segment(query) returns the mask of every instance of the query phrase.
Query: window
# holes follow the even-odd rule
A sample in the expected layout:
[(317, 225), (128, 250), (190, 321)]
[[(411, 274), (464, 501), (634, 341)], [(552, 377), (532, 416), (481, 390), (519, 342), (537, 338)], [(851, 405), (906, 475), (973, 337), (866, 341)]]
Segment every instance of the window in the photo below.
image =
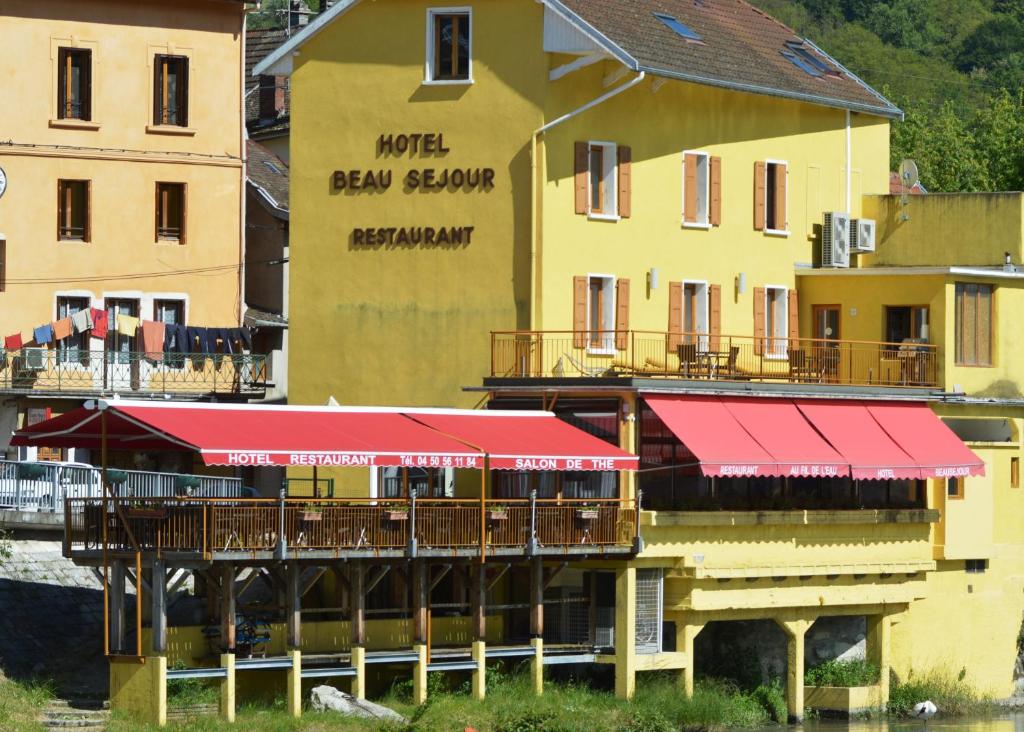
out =
[(899, 344), (908, 339), (924, 343), (928, 341), (929, 321), (929, 308), (925, 306), (886, 306), (886, 342)]
[(164, 241), (185, 243), (185, 201), (186, 185), (182, 183), (158, 183), (156, 185), (156, 241)]
[(683, 342), (689, 344), (698, 343), (702, 352), (708, 350), (708, 284), (701, 282), (685, 282), (683, 286)]
[(616, 145), (609, 143), (590, 143), (588, 163), (588, 195), (589, 207), (588, 212), (591, 216), (612, 218), (618, 215), (616, 175), (617, 171), (616, 161), (617, 157)]
[(755, 163), (755, 200), (754, 211), (755, 229), (777, 234), (788, 234), (787, 193), (788, 171), (787, 163), (780, 161), (760, 161)]
[(154, 124), (188, 127), (188, 58), (183, 56), (156, 55), (154, 65)]
[(58, 240), (65, 240), (90, 241), (90, 182), (82, 180), (59, 180), (58, 185)]
[[(157, 299), (154, 303), (154, 320), (169, 325), (179, 325), (185, 323), (184, 304), (183, 300)], [(165, 337), (165, 344), (166, 354), (165, 363), (172, 367), (181, 368), (184, 364), (184, 357), (178, 352), (177, 334), (172, 334), (169, 338)]]
[(788, 41), (781, 53), (785, 58), (809, 75), (814, 77), (829, 76), (839, 76), (839, 71), (829, 65), (815, 54), (801, 42)]
[(607, 351), (614, 351), (615, 309), (615, 278), (608, 276), (590, 276), (588, 282), (587, 326), (588, 334), (588, 348), (592, 350)]
[(419, 498), (451, 498), (454, 494), (454, 470), (449, 468), (407, 468), (405, 478), (401, 467), (381, 467), (378, 482), (381, 488), (381, 498), (399, 499), (409, 497), (414, 494)]
[(787, 343), (789, 326), (788, 317), (788, 289), (779, 287), (766, 287), (765, 292), (766, 301), (765, 308), (765, 332), (767, 339), (766, 355), (772, 356), (785, 357), (787, 353)]
[[(73, 334), (56, 342), (58, 363), (76, 363), (88, 364), (89, 344), (90, 336), (88, 330)], [(61, 320), (72, 317), (79, 312), (90, 308), (92, 302), (86, 297), (57, 297), (57, 319)]]
[(965, 494), (964, 487), (964, 479), (961, 477), (951, 477), (947, 479), (947, 499), (962, 500)]
[(993, 286), (984, 284), (959, 283), (955, 284), (955, 342), (956, 364), (964, 366), (992, 366), (992, 358)]
[(654, 13), (654, 17), (656, 18), (681, 37), (688, 41), (701, 42), (701, 37), (693, 30), (678, 20), (673, 16), (666, 14), (658, 13)]
[(91, 120), (91, 50), (60, 48), (58, 55), (58, 96), (57, 115), (59, 119), (74, 119), (86, 121)]
[(471, 82), (471, 11), (467, 9), (428, 9), (428, 27), (426, 73), (427, 82), (444, 83)]
[(1020, 488), (1019, 465), (1019, 457), (1011, 457), (1010, 462), (1010, 488)]
[(711, 224), (710, 213), (710, 196), (711, 166), (710, 157), (707, 153), (699, 152), (688, 152), (684, 154), (683, 173), (683, 225), (707, 226)]
[(969, 574), (979, 574), (987, 572), (988, 560), (984, 559), (970, 559), (965, 561), (965, 572)]
[(138, 318), (139, 312), (139, 301), (134, 299), (112, 298), (105, 301), (108, 318), (107, 355), (108, 362), (112, 363), (127, 364), (131, 362), (131, 354), (135, 349), (136, 337), (119, 333), (118, 329), (120, 316), (127, 316), (133, 318)]

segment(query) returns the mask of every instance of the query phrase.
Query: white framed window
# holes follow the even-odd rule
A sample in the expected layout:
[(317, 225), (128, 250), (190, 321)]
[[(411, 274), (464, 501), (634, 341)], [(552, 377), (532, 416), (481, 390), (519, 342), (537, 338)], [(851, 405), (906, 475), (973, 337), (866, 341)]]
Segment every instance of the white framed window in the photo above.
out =
[(788, 162), (780, 160), (766, 160), (765, 165), (765, 179), (764, 183), (765, 199), (765, 211), (764, 230), (767, 234), (788, 236)]
[(778, 358), (786, 358), (788, 354), (788, 332), (789, 328), (788, 309), (788, 289), (780, 286), (766, 286), (765, 291), (765, 333), (767, 340), (765, 351), (766, 356)]
[(589, 353), (615, 354), (615, 324), (616, 302), (615, 286), (616, 278), (612, 275), (588, 274), (587, 301), (587, 348)]
[(683, 173), (682, 206), (683, 213), (682, 220), (683, 227), (700, 228), (711, 228), (710, 203), (711, 157), (707, 152), (695, 151), (684, 151), (682, 166)]
[[(89, 363), (90, 341), (90, 333), (86, 331), (77, 331), (76, 327), (69, 336), (56, 341), (58, 363), (65, 364), (80, 364), (86, 367)], [(57, 296), (57, 321), (71, 318), (82, 311), (91, 309), (91, 298), (87, 296)]]
[(690, 344), (697, 343), (699, 351), (707, 351), (709, 346), (708, 339), (709, 328), (708, 317), (709, 309), (708, 284), (704, 281), (684, 281), (682, 310), (683, 316), (683, 343)]
[(469, 84), (473, 83), (472, 72), (472, 11), (470, 7), (441, 7), (427, 9), (425, 75), (424, 84)]
[(587, 185), (588, 217), (598, 219), (619, 220), (618, 201), (618, 149), (616, 143), (591, 141), (588, 145), (588, 162)]

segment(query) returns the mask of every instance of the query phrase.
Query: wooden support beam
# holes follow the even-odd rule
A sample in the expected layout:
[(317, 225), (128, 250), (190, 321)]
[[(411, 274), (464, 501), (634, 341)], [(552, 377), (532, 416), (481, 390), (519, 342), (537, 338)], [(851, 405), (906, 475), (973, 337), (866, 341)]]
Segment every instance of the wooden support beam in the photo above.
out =
[(494, 588), (499, 580), (503, 577), (505, 573), (509, 571), (511, 564), (506, 564), (501, 566), (492, 578), (487, 584), (487, 590), (490, 590)]
[(301, 567), (297, 562), (290, 562), (287, 568), (287, 586), (286, 590), (287, 606), (286, 618), (287, 632), (287, 643), (289, 649), (299, 649), (301, 644)]
[(350, 612), (352, 639), (352, 645), (361, 647), (365, 645), (366, 634), (365, 615), (365, 600), (366, 596), (365, 583), (365, 563), (359, 560), (351, 562), (350, 573), (350, 583), (351, 589), (350, 594), (351, 608)]
[(242, 598), (246, 592), (260, 575), (258, 568), (250, 568), (246, 577), (240, 588), (236, 591), (236, 595), (238, 598)]
[(429, 584), (427, 578), (427, 563), (423, 560), (413, 560), (412, 566), (413, 604), (412, 612), (413, 620), (413, 644), (428, 644), (428, 622), (427, 618), (429, 610)]
[(530, 633), (532, 638), (541, 638), (544, 631), (543, 627), (544, 613), (543, 609), (544, 581), (544, 569), (541, 557), (536, 557), (531, 560), (530, 573)]
[(115, 654), (124, 652), (126, 647), (126, 569), (124, 560), (113, 560), (110, 567), (109, 610), (110, 636), (110, 653)]
[(301, 586), (300, 597), (304, 597), (315, 585), (318, 580), (328, 571), (328, 567), (323, 567), (319, 568), (315, 568), (313, 573), (308, 580), (304, 581)]
[(547, 589), (562, 570), (566, 568), (567, 564), (566, 562), (562, 562), (555, 568), (549, 573), (548, 577), (544, 580), (543, 584), (543, 588)]
[(236, 645), (236, 605), (235, 582), (235, 571), (233, 563), (225, 563), (221, 568), (220, 614), (221, 626), (221, 641), (225, 652), (234, 653)]
[(164, 560), (154, 560), (152, 565), (151, 588), (152, 609), (151, 614), (151, 628), (152, 650), (155, 655), (162, 655), (167, 649), (167, 602), (166, 583), (167, 575)]
[(433, 578), (430, 583), (430, 589), (432, 592), (452, 569), (452, 564), (447, 564), (440, 567), (441, 571), (437, 573), (436, 577)]
[(474, 640), (484, 640), (486, 636), (486, 594), (487, 590), (486, 571), (486, 565), (482, 564), (473, 565), (470, 586), (470, 606), (471, 628)]
[(391, 568), (391, 565), (382, 565), (378, 570), (377, 574), (373, 576), (370, 580), (366, 582), (364, 594), (368, 594), (373, 591), (383, 578), (387, 575)]

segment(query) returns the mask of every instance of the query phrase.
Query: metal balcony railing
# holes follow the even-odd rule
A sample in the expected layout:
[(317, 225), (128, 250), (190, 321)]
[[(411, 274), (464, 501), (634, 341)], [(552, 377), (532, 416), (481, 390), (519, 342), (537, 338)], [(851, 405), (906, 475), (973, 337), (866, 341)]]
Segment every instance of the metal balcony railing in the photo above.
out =
[(936, 345), (914, 342), (895, 343), (818, 339), (762, 337), (645, 331), (611, 331), (591, 332), (555, 331), (499, 331), (491, 333), (491, 377), (525, 378), (607, 377), (618, 376), (667, 377), (729, 381), (908, 387), (941, 387), (941, 353)]
[[(61, 463), (8, 461), (0, 460), (0, 509), (43, 512), (63, 512), (66, 499), (98, 499), (102, 497), (101, 469), (92, 466)], [(188, 496), (211, 498), (236, 498), (248, 495), (240, 478), (108, 469), (108, 480), (114, 492), (125, 499)]]
[(266, 388), (266, 356), (259, 354), (187, 354), (171, 353), (149, 354), (138, 352), (109, 351), (62, 347), (54, 350), (43, 348), (25, 348), (15, 351), (0, 351), (0, 392), (29, 393), (35, 392), (87, 394), (96, 393), (131, 393), (143, 395), (182, 394), (250, 394), (258, 397)]

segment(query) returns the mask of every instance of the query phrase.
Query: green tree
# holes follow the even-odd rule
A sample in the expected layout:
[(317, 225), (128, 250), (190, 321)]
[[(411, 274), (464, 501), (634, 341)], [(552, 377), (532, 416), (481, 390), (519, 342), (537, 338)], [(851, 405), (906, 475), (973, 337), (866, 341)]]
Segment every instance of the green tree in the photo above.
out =
[(1007, 56), (1024, 50), (1024, 23), (1009, 15), (1000, 15), (980, 25), (964, 40), (956, 61), (958, 68), (963, 71), (969, 71), (980, 68), (990, 68), (996, 65)]

